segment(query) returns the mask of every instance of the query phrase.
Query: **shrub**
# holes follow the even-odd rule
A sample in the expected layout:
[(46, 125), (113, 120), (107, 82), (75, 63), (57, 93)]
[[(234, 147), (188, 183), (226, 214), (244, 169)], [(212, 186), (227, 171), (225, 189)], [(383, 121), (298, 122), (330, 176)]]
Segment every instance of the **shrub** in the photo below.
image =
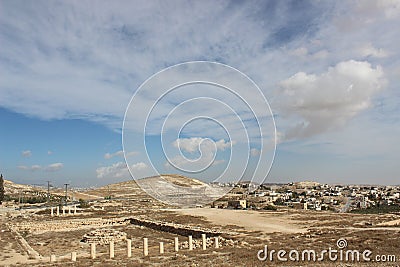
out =
[(264, 206), (263, 209), (266, 210), (271, 210), (276, 211), (277, 209), (277, 207), (273, 205), (266, 205), (268, 206)]

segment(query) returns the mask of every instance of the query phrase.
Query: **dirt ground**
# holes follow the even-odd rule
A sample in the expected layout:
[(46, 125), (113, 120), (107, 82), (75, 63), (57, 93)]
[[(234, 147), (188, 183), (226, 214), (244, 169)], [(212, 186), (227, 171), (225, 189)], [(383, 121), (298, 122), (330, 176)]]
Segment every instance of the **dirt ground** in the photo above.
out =
[(4, 218), (0, 214), (0, 246), (1, 250), (0, 255), (0, 265), (5, 266), (11, 265), (11, 264), (27, 262), (28, 260), (28, 256), (20, 247), (9, 229), (6, 227)]
[[(400, 266), (400, 226), (380, 226), (380, 223), (388, 222), (400, 219), (400, 215), (391, 214), (385, 215), (371, 215), (345, 214), (328, 212), (286, 210), (276, 211), (261, 211), (216, 209), (206, 208), (186, 209), (152, 208), (151, 202), (131, 202), (127, 208), (123, 208), (128, 203), (122, 202), (117, 205), (104, 204), (105, 210), (88, 212), (72, 217), (51, 217), (43, 211), (35, 214), (13, 216), (1, 214), (0, 257), (0, 266), (231, 266)], [(232, 241), (217, 249), (210, 245), (204, 252), (200, 247), (190, 251), (184, 247), (177, 253), (173, 251), (173, 239), (177, 236), (182, 244), (187, 241), (187, 236), (181, 236), (171, 233), (131, 224), (105, 227), (125, 232), (132, 241), (132, 258), (126, 258), (126, 243), (122, 241), (115, 244), (115, 259), (109, 259), (107, 245), (97, 245), (97, 259), (89, 259), (90, 248), (88, 244), (80, 242), (84, 234), (97, 228), (82, 228), (65, 231), (49, 231), (41, 233), (27, 232), (20, 233), (32, 248), (43, 257), (37, 260), (30, 259), (24, 250), (6, 226), (6, 222), (17, 224), (27, 220), (41, 222), (63, 221), (67, 222), (72, 218), (112, 218), (129, 216), (216, 230), (224, 232), (220, 237)], [(260, 261), (256, 254), (268, 245), (268, 251), (275, 250), (314, 250), (318, 252), (330, 248), (337, 249), (337, 242), (341, 237), (347, 241), (346, 249), (363, 251), (367, 249), (372, 251), (373, 255), (396, 255), (396, 262), (333, 262), (325, 258), (323, 262), (303, 261), (296, 262), (292, 261), (281, 262), (275, 257), (271, 260)], [(143, 256), (143, 237), (149, 238), (149, 256)], [(70, 255), (72, 251), (77, 251), (77, 262), (71, 262)], [(159, 242), (164, 242), (165, 253), (160, 256), (159, 249)], [(50, 263), (50, 254), (57, 255), (57, 262)]]
[(284, 213), (280, 212), (266, 212), (247, 210), (216, 209), (214, 208), (191, 208), (189, 209), (177, 209), (176, 212), (188, 215), (205, 217), (204, 218), (208, 221), (214, 224), (227, 225), (235, 225), (247, 231), (259, 231), (265, 233), (281, 232), (282, 233), (297, 233), (306, 231), (306, 227), (301, 222), (301, 224), (292, 219)]

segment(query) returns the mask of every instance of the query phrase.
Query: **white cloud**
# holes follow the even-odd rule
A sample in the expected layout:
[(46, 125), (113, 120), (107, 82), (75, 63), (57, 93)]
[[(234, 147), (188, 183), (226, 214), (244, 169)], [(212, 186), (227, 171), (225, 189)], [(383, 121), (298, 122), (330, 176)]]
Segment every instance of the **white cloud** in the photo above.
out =
[(104, 156), (105, 159), (110, 159), (116, 156), (123, 157), (123, 151), (121, 150), (119, 151), (118, 151), (114, 153), (106, 153)]
[[(122, 157), (124, 156), (124, 152), (121, 150), (119, 151), (118, 151), (114, 153), (106, 153), (104, 156), (105, 159), (110, 159), (114, 157)], [(138, 152), (134, 151), (132, 151), (127, 153), (126, 154), (127, 157), (138, 155)]]
[[(185, 61), (202, 59), (225, 62), (245, 71), (256, 69), (255, 76), (264, 76), (275, 55), (280, 56), (282, 52), (276, 48), (287, 41), (279, 35), (286, 35), (284, 31), (290, 31), (297, 37), (307, 33), (309, 24), (316, 23), (319, 18), (309, 11), (324, 9), (324, 4), (319, 6), (315, 4), (300, 12), (289, 3), (278, 3), (273, 9), (269, 5), (245, 2), (237, 6), (224, 1), (218, 2), (213, 1), (187, 2), (180, 5), (143, 1), (139, 3), (126, 3), (122, 9), (119, 4), (99, 3), (96, 9), (72, 2), (65, 2), (61, 5), (49, 3), (44, 7), (39, 4), (25, 4), (23, 9), (17, 3), (4, 3), (0, 16), (2, 47), (0, 56), (6, 60), (0, 66), (3, 75), (0, 80), (0, 105), (14, 111), (43, 119), (81, 118), (101, 123), (111, 127), (119, 128), (124, 112), (132, 93), (132, 88), (136, 88), (153, 73), (173, 64)], [(141, 68), (132, 68), (134, 62)], [(152, 19), (154, 13), (160, 14)]]
[(356, 11), (361, 15), (365, 16), (366, 18), (370, 18), (371, 22), (372, 22), (374, 17), (378, 16), (383, 14), (385, 18), (392, 19), (400, 16), (400, 1), (398, 0), (366, 0), (364, 1), (357, 1), (356, 7)]
[(41, 166), (39, 165), (32, 165), (31, 168), (33, 171), (38, 170), (42, 169), (41, 168)]
[(20, 165), (16, 167), (19, 169), (29, 171), (36, 171), (41, 169), (43, 168), (39, 165), (25, 166), (27, 165)]
[(334, 67), (330, 67), (328, 71), (319, 75), (300, 72), (281, 82), (280, 86), (284, 93), (281, 100), (283, 114), (287, 116), (294, 116), (300, 119), (295, 126), (288, 129), (285, 134), (285, 138), (289, 139), (306, 137), (332, 130), (336, 130), (341, 127), (350, 119), (362, 111), (370, 107), (372, 96), (383, 88), (385, 84), (383, 69), (379, 66), (373, 68), (370, 63), (351, 60), (339, 63)]
[[(97, 177), (98, 178), (125, 178), (127, 179), (132, 176), (130, 174), (127, 166), (125, 162), (118, 162), (109, 166), (101, 167), (96, 169)], [(147, 169), (148, 166), (144, 163), (143, 162), (139, 162), (131, 165), (131, 170), (136, 171), (141, 171)]]
[[(199, 156), (195, 159), (186, 158), (183, 154), (176, 152), (177, 155), (169, 158), (169, 161), (174, 165), (180, 169), (183, 169), (189, 171), (193, 171), (203, 169), (211, 165), (216, 166), (226, 161), (224, 159), (216, 160), (216, 153), (219, 151), (224, 151), (236, 142), (229, 142), (222, 139), (215, 141), (211, 140), (213, 139), (198, 137), (193, 137), (191, 138), (183, 138), (177, 139), (172, 143), (173, 147), (181, 150), (181, 152), (187, 152), (191, 154), (199, 153)], [(171, 167), (169, 162), (164, 163), (164, 167), (169, 168)]]
[(25, 165), (20, 165), (16, 167), (19, 169), (29, 171), (34, 171), (43, 170), (47, 172), (53, 172), (58, 171), (64, 167), (63, 163), (52, 163), (54, 164), (50, 164), (44, 167), (43, 167), (40, 165), (33, 165), (29, 166)]
[(32, 152), (29, 150), (25, 150), (27, 151), (22, 151), (21, 155), (24, 157), (31, 157), (32, 156)]
[(141, 162), (134, 164), (131, 166), (131, 169), (136, 170), (138, 171), (143, 170), (147, 168), (147, 165), (145, 163)]
[(52, 164), (51, 164), (45, 167), (44, 170), (48, 172), (53, 172), (58, 171), (63, 168), (64, 164), (63, 166), (63, 163), (54, 163)]
[(295, 49), (289, 52), (291, 53), (289, 54), (301, 57), (305, 56), (309, 53), (308, 52), (307, 48), (303, 47), (300, 47)]
[(123, 162), (117, 162), (110, 166), (102, 167), (96, 169), (97, 177), (98, 178), (102, 178), (109, 177), (109, 176), (118, 178), (123, 176), (127, 176), (129, 173), (125, 163)]
[[(6, 60), (0, 66), (3, 74), (0, 83), (0, 105), (18, 112), (46, 119), (78, 117), (119, 128), (127, 104), (131, 96), (132, 90), (149, 76), (163, 67), (187, 60), (200, 59), (219, 60), (237, 67), (256, 79), (263, 89), (276, 79), (282, 79), (293, 69), (298, 70), (299, 66), (291, 63), (293, 54), (312, 59), (324, 59), (326, 63), (341, 61), (343, 57), (352, 58), (347, 54), (360, 49), (360, 44), (369, 41), (376, 50), (365, 53), (380, 57), (388, 53), (387, 46), (395, 47), (397, 42), (394, 25), (380, 24), (373, 27), (354, 26), (354, 31), (349, 30), (358, 18), (374, 18), (383, 12), (389, 17), (397, 17), (389, 14), (398, 14), (399, 6), (398, 1), (360, 1), (356, 3), (344, 3), (325, 9), (325, 3), (309, 4), (301, 13), (289, 3), (278, 3), (276, 8), (248, 2), (237, 8), (226, 2), (188, 2), (179, 6), (165, 5), (155, 2), (137, 4), (131, 3), (122, 9), (116, 4), (98, 3), (99, 7), (94, 10), (68, 1), (61, 6), (49, 4), (44, 8), (38, 4), (26, 4), (22, 10), (17, 4), (4, 4), (0, 14), (2, 49), (0, 53)], [(335, 20), (342, 21), (346, 17), (354, 19), (349, 23), (343, 21), (343, 28), (336, 27)], [(293, 39), (287, 40), (277, 33), (292, 32)], [(141, 65), (132, 72), (132, 62), (137, 62)], [(156, 19), (148, 20), (152, 13), (159, 13)], [(377, 38), (376, 28), (386, 35)], [(339, 38), (345, 30), (351, 31), (349, 35)], [(331, 10), (332, 14), (326, 15), (326, 10)], [(314, 30), (313, 25), (318, 25), (318, 31)], [(171, 12), (181, 16), (169, 16)], [(208, 10), (206, 17), (201, 11)], [(349, 13), (342, 15), (342, 9)], [(316, 64), (309, 59), (310, 65)]]
[(236, 142), (230, 142), (226, 141), (223, 139), (221, 139), (215, 142), (216, 141), (208, 142), (203, 142), (206, 141), (211, 141), (211, 139), (199, 137), (193, 137), (191, 138), (185, 138), (177, 139), (173, 142), (173, 146), (187, 152), (191, 153), (198, 152), (200, 148), (201, 147), (199, 146), (204, 144), (204, 150), (207, 152), (212, 151), (214, 148), (214, 144), (218, 151), (219, 150), (223, 151), (227, 148), (229, 148)]
[[(273, 5), (249, 1), (233, 5), (226, 1), (187, 1), (179, 5), (162, 3), (157, 1), (127, 2), (122, 9), (120, 4), (98, 2), (95, 9), (90, 4), (70, 2), (56, 3), (23, 3), (16, 1), (4, 1), (0, 10), (0, 36), (2, 47), (0, 51), (0, 106), (26, 115), (46, 119), (81, 118), (103, 124), (114, 129), (120, 129), (126, 105), (135, 89), (149, 76), (167, 66), (190, 60), (209, 60), (227, 63), (251, 76), (271, 102), (279, 128), (289, 139), (305, 137), (337, 130), (357, 115), (373, 113), (374, 97), (379, 98), (383, 96), (379, 88), (382, 84), (381, 75), (383, 69), (391, 87), (381, 104), (384, 108), (392, 99), (398, 99), (399, 55), (399, 1), (384, 0), (380, 1), (317, 1), (299, 5), (286, 1), (279, 1)], [(400, 124), (379, 120), (372, 126), (382, 129), (382, 137)], [(225, 136), (214, 137), (214, 128), (200, 127), (198, 132), (186, 136), (209, 136), (217, 140)], [(326, 70), (338, 62), (350, 68), (347, 74), (338, 70), (339, 66)], [(279, 81), (286, 81), (276, 90), (272, 90)], [(364, 77), (356, 72), (362, 69), (367, 70)], [(165, 115), (171, 109), (163, 109), (159, 112)], [(350, 58), (361, 64), (349, 64)], [(387, 113), (382, 117), (398, 118)], [(243, 140), (235, 137), (231, 138), (239, 143)], [(107, 159), (116, 153), (103, 155)], [(393, 109), (392, 114), (398, 114), (398, 109)], [(375, 113), (382, 112), (375, 108)], [(190, 151), (194, 146), (188, 145)], [(379, 65), (384, 68), (373, 67)]]
[(384, 58), (388, 56), (388, 54), (385, 50), (381, 48), (377, 49), (378, 48), (373, 47), (371, 43), (367, 43), (369, 44), (364, 45), (361, 47), (360, 48), (360, 55), (363, 57), (371, 57), (380, 58)]
[(111, 165), (112, 166), (101, 167), (96, 169), (97, 177), (97, 178), (114, 177), (119, 178), (124, 176), (128, 176), (129, 174), (128, 168), (124, 162), (120, 162), (116, 163)]
[(235, 141), (229, 142), (224, 141), (226, 140), (221, 139), (216, 142), (215, 142), (217, 149), (223, 151), (227, 148), (229, 148), (235, 144)]

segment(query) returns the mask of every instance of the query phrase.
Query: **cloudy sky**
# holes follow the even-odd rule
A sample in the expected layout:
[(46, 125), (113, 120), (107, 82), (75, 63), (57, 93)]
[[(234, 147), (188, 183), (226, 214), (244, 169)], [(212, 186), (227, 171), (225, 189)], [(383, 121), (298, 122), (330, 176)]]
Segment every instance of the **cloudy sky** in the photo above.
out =
[[(210, 61), (229, 65), (245, 74), (256, 83), (268, 101), (276, 124), (277, 150), (267, 181), (282, 182), (308, 179), (321, 182), (399, 184), (400, 140), (400, 61), (398, 44), (400, 40), (400, 0), (367, 1), (114, 1), (2, 1), (0, 5), (0, 171), (6, 178), (22, 183), (43, 184), (49, 179), (55, 184), (70, 183), (75, 186), (101, 185), (131, 178), (124, 157), (122, 141), (123, 118), (133, 95), (148, 78), (167, 67), (190, 61)], [(200, 156), (214, 168), (196, 176), (205, 180), (213, 180), (228, 164), (232, 150), (244, 144), (240, 138), (231, 138), (212, 121), (200, 119), (183, 129), (183, 134), (174, 137), (166, 135), (165, 143), (160, 144), (161, 134), (149, 126), (147, 138), (151, 165), (145, 152), (131, 144), (125, 152), (130, 170), (141, 176), (149, 174), (155, 165), (160, 172), (176, 172), (160, 149), (162, 144), (167, 149), (179, 148), (182, 154), (173, 154), (169, 159), (178, 164), (182, 158), (196, 159)], [(192, 97), (226, 100), (226, 105), (235, 103), (215, 88), (190, 86), (171, 94), (148, 119), (155, 123), (176, 107), (185, 107), (182, 103)], [(214, 104), (198, 102), (187, 107), (189, 111), (196, 106), (229, 120), (222, 108), (214, 108)], [(255, 123), (245, 108), (238, 108), (237, 112), (251, 136)], [(259, 156), (262, 150), (271, 151), (269, 144), (262, 149), (252, 141), (247, 146), (250, 159)], [(182, 109), (171, 125), (176, 125), (186, 112)], [(255, 99), (253, 92), (240, 94), (245, 99)], [(238, 124), (227, 122), (235, 134)], [(134, 113), (141, 118), (149, 114)]]

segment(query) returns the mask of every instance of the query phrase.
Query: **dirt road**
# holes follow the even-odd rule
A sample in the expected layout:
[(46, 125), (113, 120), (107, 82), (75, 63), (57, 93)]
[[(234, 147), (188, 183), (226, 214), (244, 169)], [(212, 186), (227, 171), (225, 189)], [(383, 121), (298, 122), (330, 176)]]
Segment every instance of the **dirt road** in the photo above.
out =
[(249, 210), (236, 210), (226, 209), (204, 208), (188, 208), (186, 209), (174, 209), (174, 211), (187, 215), (200, 216), (204, 217), (212, 223), (223, 225), (234, 225), (245, 228), (246, 230), (255, 231), (260, 231), (266, 233), (278, 232), (287, 233), (293, 233), (304, 232), (306, 229), (290, 219), (289, 215), (282, 215), (281, 213), (271, 212), (261, 212)]

